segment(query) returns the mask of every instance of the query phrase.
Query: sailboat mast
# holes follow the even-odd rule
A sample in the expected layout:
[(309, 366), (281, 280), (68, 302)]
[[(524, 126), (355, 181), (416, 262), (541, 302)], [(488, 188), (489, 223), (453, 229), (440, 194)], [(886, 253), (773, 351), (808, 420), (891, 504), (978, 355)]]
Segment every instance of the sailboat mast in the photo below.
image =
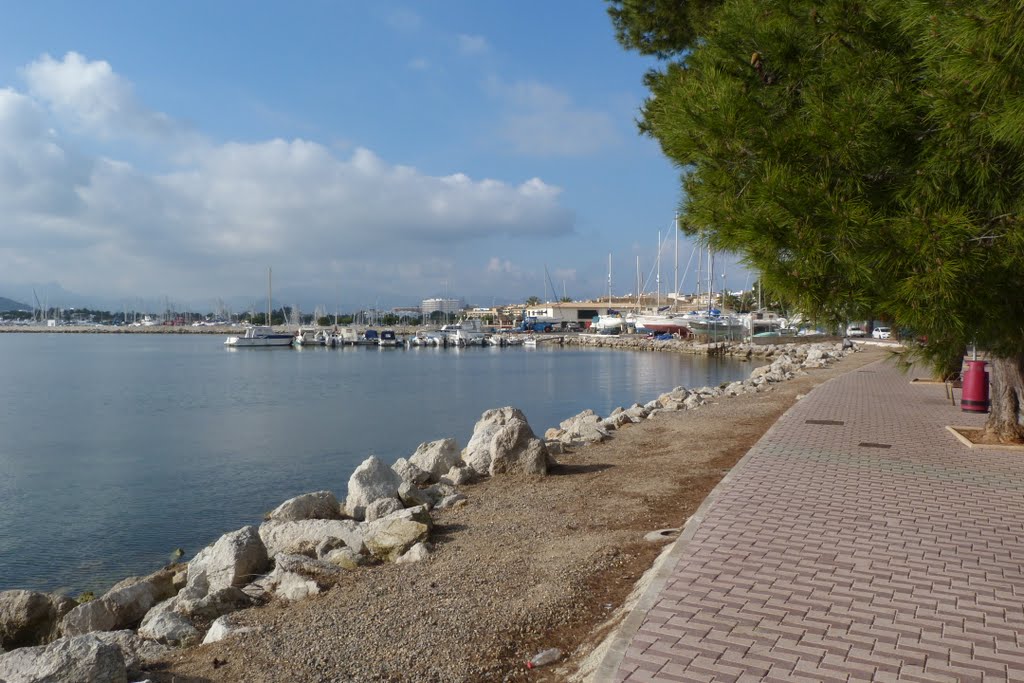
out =
[(609, 252), (608, 261), (608, 298), (609, 308), (612, 304), (612, 256)]
[(714, 271), (714, 263), (713, 254), (709, 243), (708, 250), (709, 253), (708, 258), (708, 310), (710, 311), (713, 305), (712, 301), (713, 295)]
[(675, 236), (674, 255), (673, 287), (674, 291), (673, 310), (676, 310), (678, 306), (679, 291), (678, 260), (678, 236), (679, 232), (678, 219), (678, 214), (675, 215), (673, 224)]
[(657, 293), (656, 294), (656, 309), (660, 307), (660, 260), (662, 247), (661, 238), (661, 232), (659, 229), (658, 234), (658, 246), (657, 255), (656, 278)]
[(272, 289), (272, 268), (268, 267), (268, 288), (267, 311), (267, 325), (271, 326)]
[(641, 304), (641, 286), (640, 273), (639, 254), (636, 257), (636, 266), (637, 306), (639, 311)]

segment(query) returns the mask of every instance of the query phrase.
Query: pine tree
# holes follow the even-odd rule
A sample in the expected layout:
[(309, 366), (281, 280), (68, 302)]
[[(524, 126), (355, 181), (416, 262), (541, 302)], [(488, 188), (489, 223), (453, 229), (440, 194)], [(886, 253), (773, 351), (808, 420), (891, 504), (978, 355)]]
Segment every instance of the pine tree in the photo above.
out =
[[(682, 172), (684, 229), (719, 248), (735, 251), (761, 273), (766, 285), (791, 297), (808, 315), (833, 322), (881, 316), (928, 338), (924, 351), (938, 367), (959, 359), (969, 343), (988, 351), (993, 361), (993, 410), (986, 429), (993, 440), (1023, 441), (1024, 355), (1024, 10), (1010, 2), (907, 0), (818, 1), (730, 0), (718, 3), (659, 0), (612, 0), (610, 11), (620, 41), (627, 47), (664, 58), (664, 68), (645, 76), (651, 95), (643, 107), (640, 130), (654, 137)], [(650, 29), (675, 6), (678, 22), (664, 22), (660, 33)]]

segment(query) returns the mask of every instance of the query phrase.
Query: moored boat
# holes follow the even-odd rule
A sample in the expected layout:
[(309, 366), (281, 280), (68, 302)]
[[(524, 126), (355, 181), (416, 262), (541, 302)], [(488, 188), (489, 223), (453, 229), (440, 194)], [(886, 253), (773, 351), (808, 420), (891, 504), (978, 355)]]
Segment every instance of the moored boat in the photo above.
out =
[(275, 333), (270, 326), (254, 326), (246, 329), (244, 336), (233, 336), (226, 339), (224, 344), (231, 347), (291, 347), (294, 337), (291, 333)]

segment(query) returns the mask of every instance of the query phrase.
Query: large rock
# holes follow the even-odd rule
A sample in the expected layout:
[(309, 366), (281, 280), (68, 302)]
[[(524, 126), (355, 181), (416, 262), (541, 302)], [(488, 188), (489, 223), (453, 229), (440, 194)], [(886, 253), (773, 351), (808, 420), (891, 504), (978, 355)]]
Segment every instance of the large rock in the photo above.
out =
[(279, 555), (276, 559), (276, 566), (270, 577), (275, 586), (274, 593), (279, 597), (293, 602), (317, 594), (330, 587), (333, 583), (344, 571), (340, 566), (326, 561), (318, 560), (301, 555)]
[[(381, 518), (405, 508), (406, 507), (400, 499), (396, 498), (381, 498), (371, 503), (366, 507), (365, 514), (365, 520), (369, 522)], [(403, 481), (399, 489), (400, 493), (402, 487), (411, 486), (409, 482)]]
[[(607, 428), (601, 424), (601, 418), (589, 409), (561, 422), (559, 426), (560, 431), (558, 439), (570, 445), (576, 445), (599, 442), (608, 438), (609, 434)], [(623, 413), (615, 413), (616, 416)]]
[(174, 647), (185, 647), (197, 643), (201, 635), (188, 618), (176, 612), (170, 611), (159, 611), (153, 610), (143, 621), (139, 628), (138, 632), (141, 637)]
[(169, 606), (170, 610), (185, 616), (191, 619), (196, 618), (206, 622), (211, 621), (221, 616), (253, 605), (253, 600), (239, 588), (233, 587), (227, 587), (195, 597), (189, 589), (184, 590), (173, 598)]
[(456, 440), (449, 438), (420, 444), (413, 455), (409, 458), (409, 462), (430, 474), (429, 482), (436, 482), (452, 468), (461, 462)]
[(404, 458), (399, 458), (391, 467), (401, 478), (403, 482), (417, 484), (427, 483), (431, 479), (431, 474), (408, 460)]
[(366, 556), (359, 554), (346, 547), (332, 549), (319, 558), (324, 561), (347, 570), (352, 570), (367, 563), (368, 559)]
[(295, 521), (309, 519), (339, 519), (341, 515), (340, 505), (334, 494), (329, 491), (319, 491), (298, 496), (288, 500), (281, 504), (267, 516), (267, 520), (280, 521)]
[(108, 632), (96, 632), (89, 635), (105, 643), (119, 647), (124, 658), (129, 680), (138, 680), (144, 678), (141, 671), (148, 663), (164, 657), (169, 651), (168, 647), (159, 643), (141, 638), (136, 632), (129, 630), (120, 630)]
[(415, 544), (407, 551), (395, 560), (395, 564), (407, 564), (420, 562), (429, 558), (430, 550), (425, 543), (420, 542)]
[(498, 473), (518, 472), (534, 474), (546, 474), (549, 459), (549, 455), (543, 442), (535, 437), (523, 413), (514, 407), (487, 410), (475, 425), (473, 434), (462, 454), (462, 460), (479, 475), (491, 475)]
[(0, 656), (0, 679), (8, 683), (127, 683), (127, 672), (125, 658), (118, 645), (106, 642), (92, 634), (61, 638), (46, 646), (21, 648)]
[(470, 466), (452, 466), (450, 470), (440, 478), (435, 486), (443, 484), (454, 486), (459, 486), (470, 483), (476, 478), (476, 472)]
[(491, 446), (491, 456), (490, 474), (529, 474), (546, 475), (549, 462), (549, 454), (544, 442), (534, 436), (532, 429), (525, 421), (511, 421), (494, 435)]
[[(415, 507), (421, 505), (432, 507), (434, 502), (430, 494), (409, 482), (403, 482), (399, 490), (399, 496), (403, 507)], [(392, 509), (388, 514), (397, 511)]]
[(259, 532), (270, 558), (282, 554), (300, 554), (310, 556), (318, 556), (330, 549), (346, 546), (358, 553), (364, 552), (363, 539), (359, 523), (352, 520), (304, 520), (293, 522), (266, 522), (260, 526)]
[(228, 616), (222, 616), (215, 620), (211, 625), (203, 641), (203, 645), (220, 641), (230, 636), (253, 631), (253, 627), (245, 627), (237, 626), (232, 622)]
[(374, 557), (387, 561), (394, 561), (417, 543), (428, 540), (433, 525), (429, 512), (424, 505), (400, 511), (389, 516), (366, 524), (364, 530), (366, 547)]
[(402, 482), (401, 477), (376, 456), (370, 456), (358, 466), (351, 476), (348, 485), (348, 493), (346, 501), (346, 510), (349, 515), (358, 520), (364, 519), (366, 507), (372, 502), (381, 498), (397, 498), (399, 488)]
[(174, 571), (164, 569), (143, 578), (133, 577), (118, 583), (101, 597), (75, 607), (61, 620), (61, 632), (67, 636), (75, 636), (96, 631), (113, 631), (133, 626), (139, 622), (154, 605), (174, 595), (175, 591), (173, 583)]
[(77, 605), (74, 601), (63, 596), (53, 596), (37, 592), (21, 590), (0, 591), (0, 652), (22, 647), (44, 644), (55, 636), (56, 628), (61, 618)]
[(246, 585), (254, 576), (264, 572), (270, 566), (267, 550), (256, 527), (248, 526), (224, 535), (212, 545), (205, 548), (192, 559), (188, 567), (188, 587), (204, 583), (210, 593), (228, 587), (240, 587)]

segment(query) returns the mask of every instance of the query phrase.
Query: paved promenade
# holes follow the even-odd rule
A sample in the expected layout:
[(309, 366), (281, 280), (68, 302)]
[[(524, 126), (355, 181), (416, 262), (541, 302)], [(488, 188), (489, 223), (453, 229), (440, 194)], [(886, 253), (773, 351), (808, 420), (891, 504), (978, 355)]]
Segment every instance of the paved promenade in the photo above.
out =
[(968, 449), (943, 428), (948, 424), (981, 426), (985, 416), (966, 414), (950, 404), (942, 385), (912, 384), (889, 363), (879, 362), (828, 381), (796, 404), (747, 454), (692, 520), (600, 668), (596, 680), (634, 683), (659, 681), (1024, 681), (1024, 451)]

